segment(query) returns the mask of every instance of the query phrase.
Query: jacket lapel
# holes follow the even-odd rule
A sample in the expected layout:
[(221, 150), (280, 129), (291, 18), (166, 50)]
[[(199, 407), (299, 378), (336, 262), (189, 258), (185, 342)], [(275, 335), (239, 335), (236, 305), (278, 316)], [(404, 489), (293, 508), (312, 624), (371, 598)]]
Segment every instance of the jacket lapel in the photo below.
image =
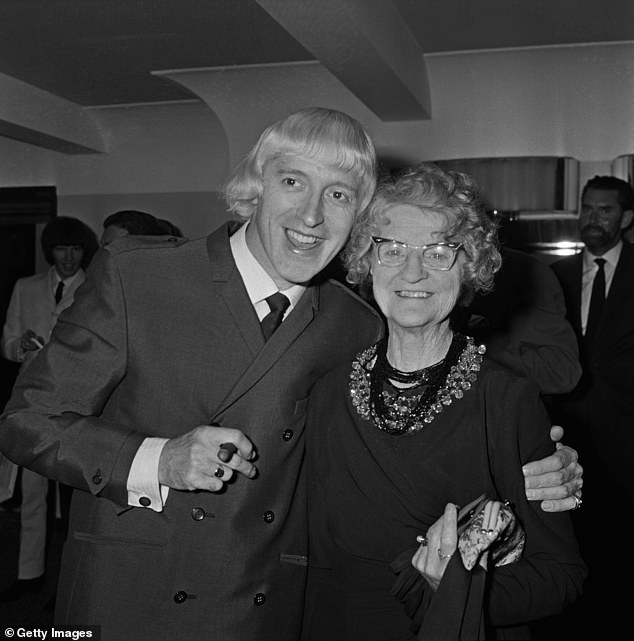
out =
[(70, 285), (65, 288), (62, 298), (56, 307), (56, 311), (58, 314), (65, 309), (71, 306), (73, 302), (75, 293), (78, 288), (85, 280), (85, 273), (82, 268), (75, 279)]
[(601, 316), (599, 326), (597, 330), (597, 339), (611, 321), (619, 318), (623, 311), (622, 307), (625, 301), (631, 298), (632, 280), (634, 273), (634, 248), (630, 247), (627, 242), (624, 241), (619, 260), (616, 266), (613, 278)]
[(208, 237), (207, 242), (208, 257), (212, 268), (212, 281), (220, 287), (220, 294), (230, 317), (253, 356), (253, 360), (217, 407), (209, 422), (214, 422), (228, 407), (234, 403), (258, 382), (287, 351), (295, 340), (304, 332), (315, 316), (319, 303), (319, 287), (309, 287), (295, 307), (274, 334), (269, 341), (265, 343), (257, 315), (249, 299), (245, 286), (234, 262), (228, 240), (240, 224), (230, 223)]
[(234, 269), (225, 286), (222, 291), (222, 297), (233, 320), (249, 350), (254, 357), (260, 352), (264, 344), (264, 338), (262, 334), (261, 327), (254, 309), (250, 301), (243, 282), (237, 269)]
[(229, 236), (239, 225), (230, 223), (208, 237), (207, 242), (207, 248), (209, 260), (212, 267), (212, 281), (220, 286), (220, 294), (227, 308), (230, 318), (238, 329), (244, 341), (254, 358), (262, 348), (264, 341), (257, 315), (250, 301), (242, 279), (233, 260), (229, 244)]
[[(296, 306), (273, 335), (267, 343), (262, 339), (263, 346), (255, 358), (253, 363), (236, 383), (215, 412), (212, 421), (224, 412), (237, 401), (266, 375), (269, 371), (287, 352), (293, 343), (302, 335), (313, 320), (318, 310), (319, 296), (319, 291), (317, 287), (309, 287)], [(261, 331), (258, 324), (258, 329), (261, 337)]]
[(576, 333), (581, 339), (582, 335), (581, 316), (581, 298), (582, 276), (582, 254), (578, 254), (570, 259), (566, 259), (556, 265), (555, 270), (558, 273), (566, 301), (567, 313), (567, 317), (574, 329)]
[(572, 280), (570, 292), (571, 290), (573, 298), (572, 302), (573, 316), (571, 320), (572, 324), (578, 330), (580, 337), (582, 334), (581, 303), (581, 295), (583, 268), (582, 254), (578, 254), (572, 266), (572, 272), (571, 276)]

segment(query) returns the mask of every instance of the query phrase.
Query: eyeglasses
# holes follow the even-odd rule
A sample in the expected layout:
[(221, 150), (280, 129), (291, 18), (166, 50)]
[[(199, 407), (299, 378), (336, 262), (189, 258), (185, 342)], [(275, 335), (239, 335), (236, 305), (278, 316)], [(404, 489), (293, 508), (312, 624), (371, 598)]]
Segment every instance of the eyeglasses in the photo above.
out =
[(403, 266), (412, 250), (421, 250), (422, 262), (428, 269), (445, 271), (451, 269), (455, 261), (458, 251), (463, 244), (447, 243), (436, 243), (419, 246), (390, 239), (372, 236), (372, 240), (376, 247), (378, 261), (382, 266), (395, 267)]

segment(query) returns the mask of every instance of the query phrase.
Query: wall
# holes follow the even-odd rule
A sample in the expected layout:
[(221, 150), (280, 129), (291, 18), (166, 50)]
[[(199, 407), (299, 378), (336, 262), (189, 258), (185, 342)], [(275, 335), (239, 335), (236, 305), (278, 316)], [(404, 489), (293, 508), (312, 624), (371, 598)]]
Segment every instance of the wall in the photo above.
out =
[[(383, 123), (332, 77), (332, 92), (322, 90), (304, 98), (320, 105), (336, 98), (335, 106), (361, 119), (375, 139), (380, 155), (390, 165), (401, 165), (423, 160), (460, 157), (546, 155), (572, 156), (581, 162), (580, 184), (596, 173), (609, 173), (611, 160), (620, 155), (634, 153), (634, 43), (467, 53), (426, 56), (434, 117), (424, 122)], [(107, 135), (108, 154), (72, 156), (44, 150), (8, 139), (0, 139), (0, 186), (56, 184), (59, 196), (59, 214), (77, 215), (99, 231), (102, 218), (116, 209), (130, 207), (145, 209), (172, 220), (189, 236), (203, 235), (227, 218), (217, 193), (228, 176), (233, 140), (210, 106), (201, 102), (91, 110)], [(263, 104), (256, 92), (243, 117), (247, 123), (253, 109), (266, 124), (277, 111), (275, 104)], [(280, 96), (293, 91), (293, 86), (281, 86)], [(209, 82), (216, 81), (216, 71), (209, 71)]]
[(428, 56), (427, 61), (432, 97), (433, 120), (422, 123), (405, 123), (387, 128), (377, 136), (380, 145), (390, 147), (390, 136), (399, 140), (400, 155), (407, 157), (418, 156), (423, 159), (490, 156), (552, 155), (571, 156), (584, 163), (610, 163), (616, 156), (634, 151), (634, 43), (624, 44), (495, 51)]
[(228, 173), (228, 153), (225, 133), (214, 113), (199, 101), (172, 105), (141, 106), (92, 110), (107, 135), (108, 154), (67, 155), (0, 138), (0, 186), (55, 185), (58, 193), (58, 214), (78, 217), (100, 234), (102, 220), (110, 213), (119, 209), (141, 209), (170, 220), (180, 227), (184, 234), (193, 237), (202, 236), (226, 220), (225, 207), (218, 193)]

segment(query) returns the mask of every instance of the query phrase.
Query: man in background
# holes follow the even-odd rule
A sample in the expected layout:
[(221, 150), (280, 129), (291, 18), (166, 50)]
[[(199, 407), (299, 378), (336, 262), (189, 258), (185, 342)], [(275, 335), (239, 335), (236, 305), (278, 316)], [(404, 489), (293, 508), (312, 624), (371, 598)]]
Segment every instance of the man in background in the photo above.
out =
[(581, 381), (570, 394), (558, 399), (555, 419), (570, 427), (567, 433), (583, 459), (586, 478), (585, 508), (574, 514), (577, 534), (589, 571), (585, 592), (575, 611), (580, 635), (590, 634), (593, 625), (600, 620), (601, 638), (634, 638), (634, 625), (630, 610), (634, 599), (634, 563), (626, 521), (634, 506), (634, 478), (631, 471), (634, 455), (634, 248), (622, 240), (623, 230), (629, 226), (634, 215), (634, 193), (629, 183), (611, 176), (595, 176), (583, 187), (579, 218), (580, 236), (585, 245), (583, 252), (552, 264), (566, 296), (568, 318), (576, 332), (583, 370)]
[[(57, 217), (47, 224), (42, 232), (41, 244), (44, 255), (50, 267), (46, 272), (19, 279), (15, 284), (10, 301), (2, 334), (1, 346), (3, 355), (9, 360), (21, 363), (21, 370), (27, 368), (38, 353), (49, 340), (53, 328), (61, 312), (72, 304), (76, 290), (85, 280), (85, 270), (98, 246), (94, 232), (78, 219), (67, 217)], [(0, 595), (0, 601), (12, 601), (42, 586), (45, 566), (48, 479), (24, 467), (21, 472), (20, 536), (17, 580), (8, 586)], [(11, 467), (12, 487), (15, 480), (16, 466), (3, 459), (0, 464)], [(8, 494), (12, 493), (13, 487), (2, 488)]]
[(166, 224), (149, 213), (137, 210), (119, 210), (106, 217), (103, 222), (103, 232), (101, 237), (100, 244), (104, 246), (109, 244), (118, 238), (129, 235), (153, 236), (158, 235), (170, 235), (171, 231)]

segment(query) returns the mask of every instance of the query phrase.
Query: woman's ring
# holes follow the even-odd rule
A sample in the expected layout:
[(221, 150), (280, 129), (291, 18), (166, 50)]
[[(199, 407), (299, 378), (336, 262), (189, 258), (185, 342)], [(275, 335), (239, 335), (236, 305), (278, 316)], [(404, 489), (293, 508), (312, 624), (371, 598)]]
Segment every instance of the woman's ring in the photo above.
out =
[(215, 477), (219, 478), (219, 479), (223, 477), (225, 473), (224, 469), (222, 467), (218, 466), (215, 471), (214, 474)]
[(446, 560), (444, 559), (448, 559), (453, 555), (451, 554), (443, 554), (440, 548), (438, 548), (438, 554), (441, 559)]
[(425, 547), (428, 545), (428, 541), (426, 537), (422, 535), (418, 535), (416, 538), (417, 543), (418, 543), (424, 547)]
[(574, 494), (573, 497), (575, 501), (575, 504), (574, 509), (576, 510), (581, 508), (583, 502), (581, 496)]

